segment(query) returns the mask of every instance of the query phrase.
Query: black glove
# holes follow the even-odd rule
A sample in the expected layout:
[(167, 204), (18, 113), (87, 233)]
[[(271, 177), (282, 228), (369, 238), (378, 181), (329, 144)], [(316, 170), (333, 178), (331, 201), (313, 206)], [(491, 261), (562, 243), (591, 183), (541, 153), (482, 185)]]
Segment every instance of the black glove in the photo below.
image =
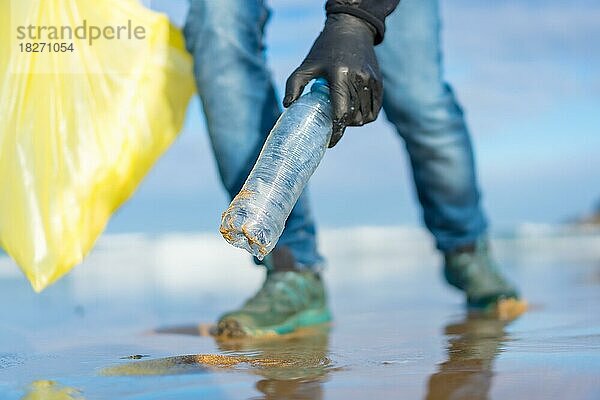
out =
[(377, 32), (372, 25), (360, 18), (345, 13), (336, 13), (328, 17), (323, 30), (314, 43), (306, 58), (287, 80), (284, 106), (288, 107), (301, 95), (306, 84), (314, 78), (322, 77), (328, 80), (332, 105), (333, 134), (328, 147), (333, 147), (341, 138), (347, 126), (361, 126), (376, 119), (381, 108), (383, 91), (381, 74), (374, 50), (374, 45)]

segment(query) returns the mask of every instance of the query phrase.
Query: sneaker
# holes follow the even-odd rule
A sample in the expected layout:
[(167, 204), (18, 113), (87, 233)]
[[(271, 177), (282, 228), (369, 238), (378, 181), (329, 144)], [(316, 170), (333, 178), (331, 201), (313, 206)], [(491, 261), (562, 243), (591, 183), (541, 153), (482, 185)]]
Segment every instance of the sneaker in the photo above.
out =
[(498, 309), (501, 304), (503, 308), (512, 308), (517, 303), (525, 304), (519, 301), (519, 295), (517, 289), (503, 277), (491, 256), (487, 242), (483, 240), (479, 240), (474, 244), (446, 254), (445, 261), (444, 276), (449, 284), (465, 292), (468, 308), (475, 311), (504, 311)]
[(224, 314), (219, 320), (216, 331), (217, 335), (233, 338), (250, 337), (260, 337), (270, 335), (278, 335), (290, 333), (301, 327), (305, 327), (325, 323), (331, 320), (331, 315), (326, 303), (325, 287), (319, 274), (311, 271), (268, 271), (263, 287), (239, 309)]

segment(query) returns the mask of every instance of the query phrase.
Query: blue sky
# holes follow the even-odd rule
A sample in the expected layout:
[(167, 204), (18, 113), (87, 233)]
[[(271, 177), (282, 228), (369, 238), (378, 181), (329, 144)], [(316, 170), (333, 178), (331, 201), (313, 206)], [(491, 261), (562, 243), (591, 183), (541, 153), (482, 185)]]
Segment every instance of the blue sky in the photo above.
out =
[[(496, 229), (508, 228), (522, 222), (555, 223), (589, 211), (600, 198), (600, 44), (600, 2), (584, 0), (508, 1), (484, 2), (472, 0), (442, 1), (444, 54), (446, 78), (453, 86), (464, 108), (473, 137), (486, 210)], [(382, 116), (367, 127), (349, 129), (340, 145), (327, 153), (311, 184), (314, 211), (321, 226), (420, 224), (420, 212), (415, 199), (403, 145)], [(146, 179), (133, 199), (118, 212), (109, 227), (110, 231), (136, 231), (209, 230), (218, 228), (220, 214), (228, 203), (218, 179), (197, 98), (190, 106), (185, 127), (179, 139)], [(281, 94), (286, 77), (300, 62), (321, 28), (324, 17), (322, 0), (274, 0), (269, 3), (273, 13), (267, 32), (267, 53), (277, 87)], [(187, 8), (187, 0), (151, 0), (152, 7), (169, 14), (175, 23), (182, 24)]]

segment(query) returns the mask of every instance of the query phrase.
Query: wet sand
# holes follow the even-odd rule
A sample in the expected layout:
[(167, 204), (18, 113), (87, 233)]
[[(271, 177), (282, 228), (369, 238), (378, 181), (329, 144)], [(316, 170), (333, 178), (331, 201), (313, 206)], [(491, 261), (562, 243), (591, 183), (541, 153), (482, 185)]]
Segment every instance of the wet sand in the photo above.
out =
[[(241, 251), (230, 248), (214, 235), (114, 236), (104, 238), (90, 258), (69, 277), (36, 296), (6, 258), (0, 258), (0, 399), (280, 399), (362, 399), (366, 398), (453, 399), (600, 399), (600, 240), (600, 235), (592, 233), (561, 237), (542, 235), (494, 240), (494, 248), (504, 269), (519, 286), (531, 305), (529, 311), (513, 322), (464, 313), (461, 295), (442, 284), (438, 259), (427, 236), (419, 231), (366, 229), (324, 233), (324, 253), (330, 254), (326, 279), (331, 290), (330, 296), (335, 322), (277, 339), (245, 341), (219, 341), (207, 335), (210, 323), (222, 312), (238, 304), (257, 287), (262, 277)], [(381, 244), (381, 237), (398, 237), (394, 245)]]

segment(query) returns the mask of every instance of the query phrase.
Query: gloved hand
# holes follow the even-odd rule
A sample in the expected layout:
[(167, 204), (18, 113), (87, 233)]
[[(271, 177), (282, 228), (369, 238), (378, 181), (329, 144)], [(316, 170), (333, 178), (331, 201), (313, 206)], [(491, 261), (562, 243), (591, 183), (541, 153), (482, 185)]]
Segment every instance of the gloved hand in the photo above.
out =
[(333, 134), (328, 147), (333, 147), (341, 138), (347, 126), (360, 126), (375, 120), (381, 108), (383, 91), (381, 74), (374, 50), (376, 30), (371, 24), (357, 17), (339, 12), (328, 17), (323, 30), (314, 43), (306, 58), (287, 80), (284, 106), (288, 107), (301, 95), (306, 84), (314, 78), (322, 77), (328, 80), (333, 113)]

